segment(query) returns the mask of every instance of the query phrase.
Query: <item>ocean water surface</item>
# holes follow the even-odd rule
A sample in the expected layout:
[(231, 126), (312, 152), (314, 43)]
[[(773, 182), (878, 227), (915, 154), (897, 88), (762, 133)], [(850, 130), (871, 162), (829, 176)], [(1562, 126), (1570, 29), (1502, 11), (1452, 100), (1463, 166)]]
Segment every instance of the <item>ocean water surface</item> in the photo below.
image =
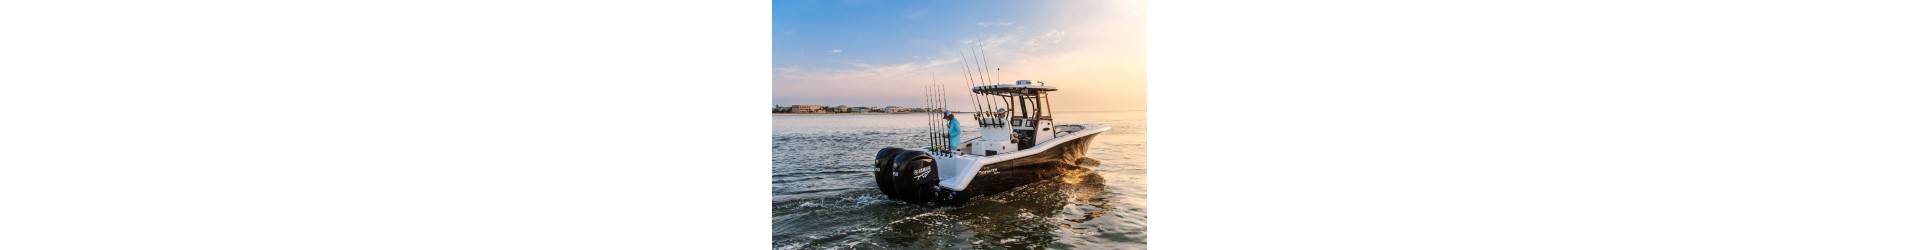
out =
[[(772, 128), (772, 209), (773, 249), (974, 248), (1042, 248), (1129, 249), (1145, 248), (1147, 238), (1146, 111), (1102, 111), (1098, 112), (1058, 112), (1053, 115), (1059, 124), (1096, 123), (1112, 125), (1112, 129), (1094, 138), (1086, 159), (1060, 176), (994, 195), (977, 197), (965, 206), (930, 208), (889, 200), (876, 188), (870, 171), (877, 151), (884, 147), (910, 147), (923, 145), (926, 117), (921, 114), (774, 114)], [(966, 139), (977, 136), (977, 129), (961, 115)]]

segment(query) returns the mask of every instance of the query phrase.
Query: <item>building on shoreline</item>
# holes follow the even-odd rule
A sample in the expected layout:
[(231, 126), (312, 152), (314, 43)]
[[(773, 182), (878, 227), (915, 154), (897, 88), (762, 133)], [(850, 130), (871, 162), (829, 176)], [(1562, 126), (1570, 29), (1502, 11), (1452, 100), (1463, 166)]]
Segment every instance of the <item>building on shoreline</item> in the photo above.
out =
[(789, 109), (791, 113), (829, 113), (826, 107), (819, 105), (794, 105)]
[(911, 108), (896, 106), (879, 106), (863, 107), (840, 105), (831, 106), (823, 105), (797, 105), (785, 106), (775, 105), (771, 113), (817, 114), (840, 113), (886, 113), (895, 114), (910, 113), (933, 112), (941, 112), (946, 109), (932, 108)]

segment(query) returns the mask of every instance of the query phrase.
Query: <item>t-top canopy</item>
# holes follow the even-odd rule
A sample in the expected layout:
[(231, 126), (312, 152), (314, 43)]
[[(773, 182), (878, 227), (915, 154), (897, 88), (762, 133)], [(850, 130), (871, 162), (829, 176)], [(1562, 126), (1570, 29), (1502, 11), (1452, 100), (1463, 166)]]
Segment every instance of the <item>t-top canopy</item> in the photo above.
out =
[(973, 93), (1008, 96), (1033, 96), (1045, 91), (1058, 91), (1056, 87), (1040, 85), (1030, 85), (1028, 80), (1019, 80), (1019, 84), (1000, 84), (972, 87)]

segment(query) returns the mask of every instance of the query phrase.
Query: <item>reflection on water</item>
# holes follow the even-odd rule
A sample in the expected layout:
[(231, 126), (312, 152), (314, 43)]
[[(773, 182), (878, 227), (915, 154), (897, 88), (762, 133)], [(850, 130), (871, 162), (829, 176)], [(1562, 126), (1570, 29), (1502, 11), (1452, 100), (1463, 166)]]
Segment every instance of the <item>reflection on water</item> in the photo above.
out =
[[(976, 197), (966, 206), (933, 208), (911, 205), (889, 200), (875, 188), (869, 171), (872, 155), (879, 147), (911, 144), (918, 132), (912, 117), (862, 116), (812, 116), (792, 117), (784, 124), (781, 116), (776, 116), (774, 133), (773, 210), (774, 248), (787, 249), (839, 248), (1089, 248), (1110, 249), (1145, 248), (1145, 223), (1144, 111), (1137, 114), (1110, 114), (1115, 121), (1079, 121), (1115, 125), (1115, 129), (1101, 135), (1090, 148), (1089, 157), (1076, 164), (1040, 167), (1050, 178), (994, 195)], [(1138, 125), (1122, 119), (1138, 117)], [(893, 124), (889, 121), (902, 118), (906, 121)]]
[[(961, 231), (971, 233), (976, 239), (969, 241), (967, 245), (982, 246), (998, 246), (1020, 248), (1043, 248), (1056, 240), (1055, 229), (1073, 229), (1072, 224), (1052, 222), (1050, 215), (1060, 214), (1071, 203), (1090, 201), (1103, 190), (1098, 174), (1085, 168), (1091, 166), (1060, 166), (1068, 171), (1080, 173), (1073, 176), (1074, 183), (1065, 182), (1067, 175), (1060, 175), (1055, 179), (1024, 186), (999, 194), (980, 198), (965, 206), (949, 209), (936, 210), (887, 225), (889, 232), (882, 232), (888, 242), (897, 245), (911, 245), (940, 237), (929, 233)], [(1104, 214), (1104, 208), (1095, 206), (1095, 211), (1074, 213), (1082, 215), (1075, 222), (1083, 223)]]

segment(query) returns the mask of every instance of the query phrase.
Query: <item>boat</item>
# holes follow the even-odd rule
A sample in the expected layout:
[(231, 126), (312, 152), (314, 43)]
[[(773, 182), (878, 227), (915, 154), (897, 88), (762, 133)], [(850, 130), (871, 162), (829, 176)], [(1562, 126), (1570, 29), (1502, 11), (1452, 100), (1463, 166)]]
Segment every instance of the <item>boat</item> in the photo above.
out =
[[(1094, 137), (1110, 128), (1103, 124), (1055, 124), (1047, 93), (1059, 90), (1040, 81), (1019, 80), (1011, 84), (1004, 83), (969, 87), (976, 101), (972, 119), (981, 135), (949, 148), (944, 120), (929, 120), (929, 146), (908, 148), (888, 147), (880, 149), (875, 158), (873, 173), (877, 186), (888, 198), (926, 206), (957, 206), (965, 204), (974, 197), (1003, 192), (1019, 186), (1046, 179), (1046, 173), (1065, 164), (1072, 165), (1084, 158)], [(934, 99), (935, 106), (943, 102)]]

